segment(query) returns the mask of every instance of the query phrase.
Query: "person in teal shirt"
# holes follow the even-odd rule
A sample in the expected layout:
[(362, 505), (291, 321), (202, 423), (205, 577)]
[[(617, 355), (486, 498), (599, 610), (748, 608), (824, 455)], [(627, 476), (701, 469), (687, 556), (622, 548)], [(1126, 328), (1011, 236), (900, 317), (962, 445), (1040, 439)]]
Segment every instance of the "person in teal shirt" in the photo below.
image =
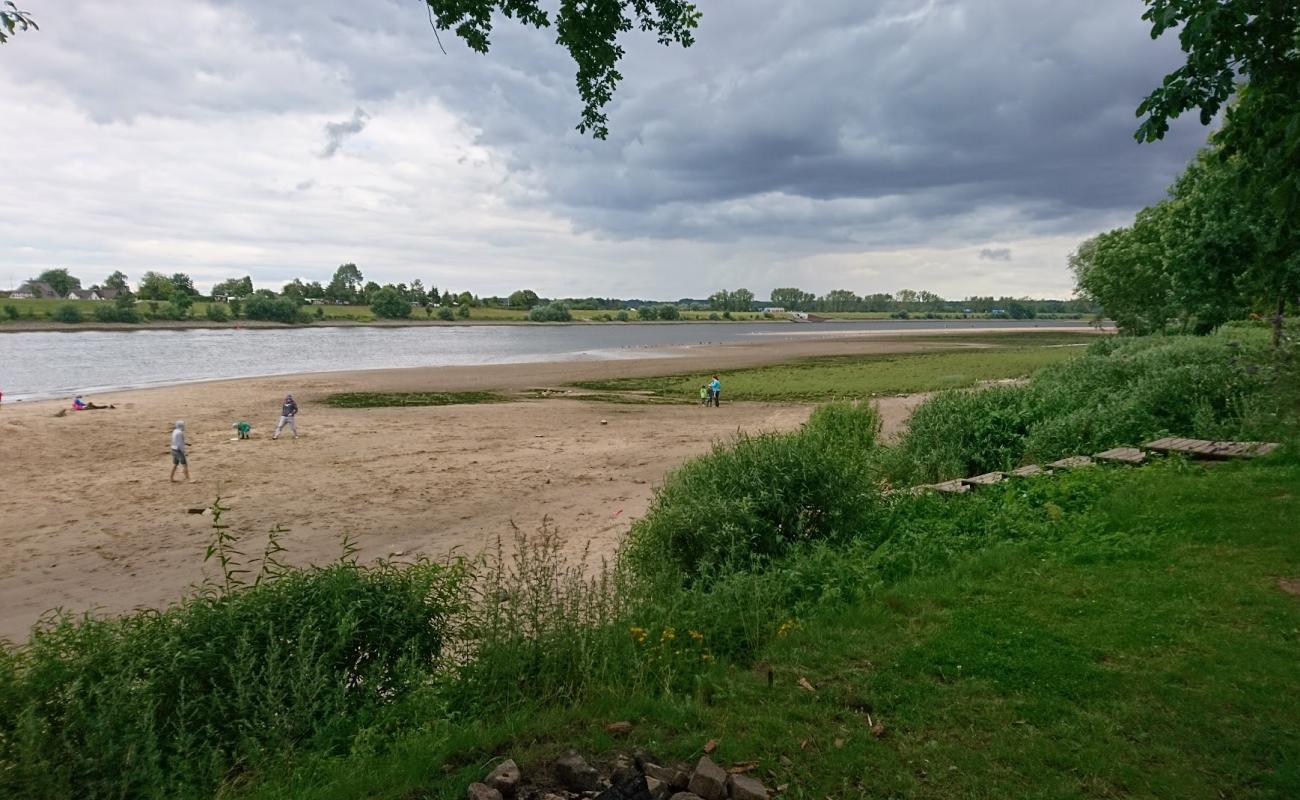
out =
[(720, 402), (721, 384), (718, 375), (715, 374), (710, 382), (709, 387), (712, 402), (714, 407), (720, 407)]

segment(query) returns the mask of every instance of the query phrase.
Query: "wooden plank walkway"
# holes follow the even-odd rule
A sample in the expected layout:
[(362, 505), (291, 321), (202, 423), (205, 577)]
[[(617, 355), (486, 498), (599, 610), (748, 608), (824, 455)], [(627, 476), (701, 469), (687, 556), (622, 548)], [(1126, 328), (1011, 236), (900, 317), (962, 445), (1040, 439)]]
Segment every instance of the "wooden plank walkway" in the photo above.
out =
[(924, 489), (953, 494), (962, 494), (970, 491), (970, 486), (965, 484), (962, 480), (958, 479), (930, 485), (923, 487)]
[(1146, 459), (1146, 455), (1141, 449), (1130, 447), (1118, 447), (1096, 454), (1092, 457), (1099, 461), (1116, 463), (1131, 464), (1135, 465), (1140, 464)]
[(1144, 449), (1159, 453), (1188, 455), (1192, 458), (1214, 460), (1223, 460), (1241, 458), (1253, 458), (1267, 455), (1280, 447), (1279, 443), (1216, 441), (1172, 437), (1166, 437), (1143, 445)]
[(1031, 464), (1013, 470), (1010, 474), (1015, 477), (1032, 477), (1049, 473), (1047, 469), (1035, 464)]
[(963, 483), (973, 488), (992, 485), (999, 483), (1005, 479), (1006, 475), (1001, 472), (991, 472), (969, 478), (962, 479)]
[(1093, 459), (1087, 456), (1073, 456), (1050, 463), (1048, 467), (1052, 469), (1061, 469), (1065, 470), (1086, 467), (1094, 465)]

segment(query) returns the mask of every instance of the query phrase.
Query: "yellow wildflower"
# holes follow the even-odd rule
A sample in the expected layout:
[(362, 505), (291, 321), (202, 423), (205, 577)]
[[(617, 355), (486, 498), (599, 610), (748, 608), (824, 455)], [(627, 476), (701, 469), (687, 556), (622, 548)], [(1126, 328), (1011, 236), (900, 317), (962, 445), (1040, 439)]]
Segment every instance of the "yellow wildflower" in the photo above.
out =
[(704, 640), (704, 635), (700, 631), (692, 629), (693, 630), (689, 630), (688, 634), (693, 640), (700, 641)]
[(643, 628), (636, 626), (629, 627), (629, 632), (634, 641), (641, 643), (645, 643), (647, 636), (647, 631)]
[(671, 627), (663, 628), (661, 635), (661, 642), (665, 642), (673, 640), (675, 637), (675, 629)]

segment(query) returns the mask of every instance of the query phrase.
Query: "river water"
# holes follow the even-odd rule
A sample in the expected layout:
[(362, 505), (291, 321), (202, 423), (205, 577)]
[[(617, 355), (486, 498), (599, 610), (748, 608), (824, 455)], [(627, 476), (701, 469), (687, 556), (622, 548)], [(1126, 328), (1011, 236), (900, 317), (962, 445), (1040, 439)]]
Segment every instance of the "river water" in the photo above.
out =
[(687, 345), (753, 341), (868, 331), (1038, 327), (1046, 329), (1087, 328), (1084, 321), (947, 320), (937, 321), (874, 320), (825, 324), (733, 323), (620, 323), (534, 326), (494, 325), (390, 327), (307, 327), (303, 328), (24, 332), (0, 334), (0, 388), (6, 401), (42, 399), (215, 379), (367, 369), (633, 358), (667, 355), (660, 348)]

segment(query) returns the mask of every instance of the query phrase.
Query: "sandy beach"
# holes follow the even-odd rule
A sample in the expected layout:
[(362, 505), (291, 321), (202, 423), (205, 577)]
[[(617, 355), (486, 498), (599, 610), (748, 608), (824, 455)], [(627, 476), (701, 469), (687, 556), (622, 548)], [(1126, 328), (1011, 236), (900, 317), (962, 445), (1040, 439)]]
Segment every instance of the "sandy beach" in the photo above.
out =
[[(291, 562), (323, 562), (338, 557), (342, 535), (354, 537), (363, 560), (395, 554), (440, 556), (454, 549), (472, 555), (511, 535), (511, 524), (533, 531), (547, 518), (562, 532), (574, 554), (589, 546), (594, 556), (610, 556), (632, 520), (643, 514), (655, 488), (669, 470), (735, 433), (794, 429), (806, 419), (810, 406), (739, 403), (712, 410), (697, 406), (623, 405), (561, 397), (496, 404), (419, 408), (335, 409), (320, 402), (333, 392), (555, 388), (573, 381), (733, 368), (824, 354), (911, 352), (967, 344), (859, 337), (681, 349), (668, 358), (352, 372), (214, 382), (105, 394), (89, 398), (116, 409), (58, 415), (66, 400), (3, 405), (0, 410), (4, 481), (0, 504), (0, 544), (8, 556), (0, 567), (0, 636), (17, 639), (48, 609), (117, 611), (164, 604), (202, 580), (211, 519), (187, 510), (210, 505), (219, 494), (231, 510), (223, 520), (259, 555), (270, 527), (283, 524)], [(168, 434), (175, 419), (186, 420), (193, 483), (169, 483)], [(300, 438), (269, 439), (286, 390), (301, 403)], [(919, 396), (879, 400), (888, 434), (899, 430)], [(243, 418), (255, 425), (252, 440), (235, 441), (231, 423)]]

